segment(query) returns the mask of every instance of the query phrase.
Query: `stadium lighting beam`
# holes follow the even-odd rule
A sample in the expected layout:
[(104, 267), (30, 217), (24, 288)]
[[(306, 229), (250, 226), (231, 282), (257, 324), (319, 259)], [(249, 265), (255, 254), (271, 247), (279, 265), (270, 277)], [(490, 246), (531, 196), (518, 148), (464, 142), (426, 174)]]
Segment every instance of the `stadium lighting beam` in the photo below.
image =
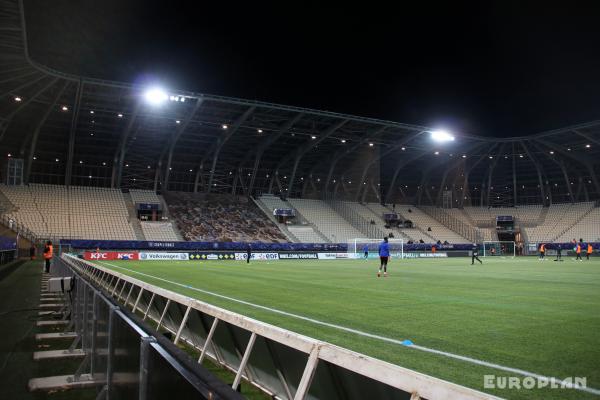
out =
[(144, 96), (147, 102), (153, 105), (159, 105), (163, 103), (165, 101), (169, 99), (169, 97), (166, 92), (162, 89), (157, 87), (158, 88), (152, 88), (147, 90), (144, 94)]
[(448, 132), (444, 130), (437, 130), (431, 132), (431, 136), (432, 140), (439, 142), (447, 142), (454, 141), (455, 137)]

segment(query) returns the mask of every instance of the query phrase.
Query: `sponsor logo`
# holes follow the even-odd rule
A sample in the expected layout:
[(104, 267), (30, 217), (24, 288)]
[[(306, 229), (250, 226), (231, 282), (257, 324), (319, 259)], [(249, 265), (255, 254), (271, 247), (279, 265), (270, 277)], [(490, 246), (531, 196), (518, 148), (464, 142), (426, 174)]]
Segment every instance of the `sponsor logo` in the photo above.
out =
[(139, 252), (84, 252), (84, 259), (89, 260), (138, 260)]
[(199, 253), (189, 253), (189, 259), (192, 260), (234, 260), (236, 256), (232, 253), (218, 253), (206, 252), (203, 252)]
[(134, 260), (138, 259), (138, 253), (131, 252), (129, 253), (117, 253), (117, 259), (126, 260)]
[[(277, 253), (253, 253), (255, 252), (251, 253), (251, 260), (265, 261), (269, 261), (278, 260), (279, 258), (279, 254)], [(247, 258), (247, 253), (235, 253), (235, 259), (239, 261), (245, 261)]]
[(316, 253), (279, 253), (279, 258), (282, 259), (318, 259), (318, 254)]
[(108, 254), (106, 253), (91, 253), (90, 255), (90, 259), (94, 260), (95, 259), (108, 259)]
[(404, 252), (404, 258), (443, 258), (448, 257), (448, 254), (444, 252), (428, 253)]
[(189, 260), (189, 253), (171, 253), (163, 252), (161, 253), (157, 252), (139, 252), (139, 260), (183, 260), (181, 261)]

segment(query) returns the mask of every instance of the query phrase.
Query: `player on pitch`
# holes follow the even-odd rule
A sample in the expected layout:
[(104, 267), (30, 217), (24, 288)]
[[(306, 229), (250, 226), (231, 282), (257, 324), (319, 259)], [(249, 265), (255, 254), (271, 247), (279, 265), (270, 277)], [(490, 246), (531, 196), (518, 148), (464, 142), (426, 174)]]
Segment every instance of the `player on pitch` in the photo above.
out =
[(384, 277), (387, 277), (387, 264), (390, 256), (388, 238), (384, 237), (383, 241), (379, 246), (378, 250), (380, 259), (380, 265), (379, 270), (376, 277), (380, 277), (381, 275), (382, 269), (383, 271)]
[(475, 260), (479, 261), (481, 265), (482, 263), (478, 256), (479, 249), (477, 243), (473, 243), (472, 250), (472, 261), (471, 265), (474, 265)]

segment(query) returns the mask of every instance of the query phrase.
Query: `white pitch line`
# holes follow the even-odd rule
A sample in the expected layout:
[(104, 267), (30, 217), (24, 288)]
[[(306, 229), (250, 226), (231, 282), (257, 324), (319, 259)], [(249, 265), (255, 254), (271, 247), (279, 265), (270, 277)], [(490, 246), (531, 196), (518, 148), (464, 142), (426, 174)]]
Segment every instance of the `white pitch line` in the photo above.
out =
[(590, 387), (586, 387), (559, 379), (516, 368), (509, 367), (469, 357), (443, 351), (414, 344), (408, 340), (400, 340), (382, 336), (334, 324), (273, 308), (253, 303), (183, 284), (127, 268), (104, 262), (101, 263), (120, 269), (178, 286), (234, 302), (282, 315), (302, 320), (323, 326), (386, 342), (404, 346), (413, 349), (435, 354), (462, 361), (499, 370), (536, 379), (558, 384), (568, 388), (577, 390), (600, 396), (600, 390)]

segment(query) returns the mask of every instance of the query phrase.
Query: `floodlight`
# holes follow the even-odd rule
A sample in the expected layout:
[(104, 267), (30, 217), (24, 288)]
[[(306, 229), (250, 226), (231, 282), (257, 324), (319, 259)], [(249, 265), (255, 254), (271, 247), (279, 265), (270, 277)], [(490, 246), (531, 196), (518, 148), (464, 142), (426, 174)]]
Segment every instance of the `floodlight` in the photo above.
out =
[(443, 142), (454, 141), (454, 136), (444, 130), (438, 130), (436, 131), (432, 131), (431, 133), (431, 137), (434, 141)]
[(158, 105), (165, 101), (169, 98), (166, 92), (163, 90), (159, 88), (152, 88), (148, 90), (147, 90), (144, 95), (145, 98), (149, 103), (154, 105)]

